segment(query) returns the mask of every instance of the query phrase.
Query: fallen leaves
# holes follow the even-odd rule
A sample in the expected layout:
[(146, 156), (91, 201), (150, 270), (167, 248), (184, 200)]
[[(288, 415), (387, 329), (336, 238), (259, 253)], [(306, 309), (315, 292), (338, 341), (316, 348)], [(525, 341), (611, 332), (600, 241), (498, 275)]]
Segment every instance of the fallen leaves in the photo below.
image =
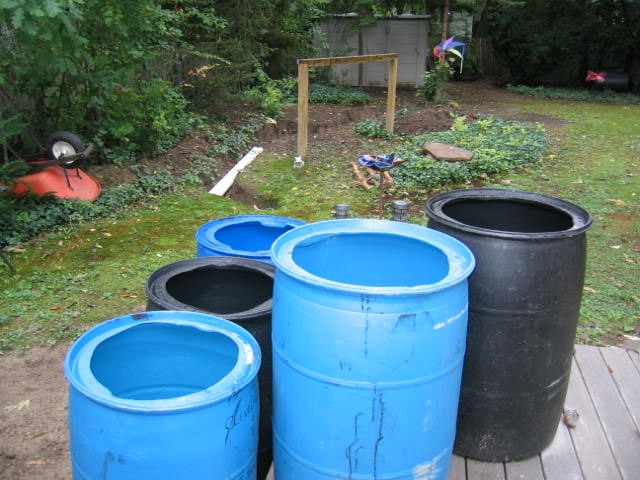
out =
[(584, 286), (583, 289), (588, 292), (593, 293), (598, 293), (598, 291), (597, 290), (593, 288), (588, 286)]

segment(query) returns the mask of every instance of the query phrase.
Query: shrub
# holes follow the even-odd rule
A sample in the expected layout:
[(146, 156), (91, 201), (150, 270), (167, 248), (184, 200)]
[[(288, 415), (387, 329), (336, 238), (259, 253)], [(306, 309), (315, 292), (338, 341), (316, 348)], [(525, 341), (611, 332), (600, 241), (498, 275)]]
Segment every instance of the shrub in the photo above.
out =
[[(255, 101), (262, 109), (264, 113), (274, 118), (281, 118), (284, 109), (292, 107), (297, 103), (298, 89), (297, 78), (287, 78), (279, 80), (272, 80), (261, 73), (259, 84), (248, 92), (249, 97)], [(352, 87), (322, 83), (310, 83), (308, 103), (325, 104), (356, 105), (369, 103), (373, 99), (367, 93)]]
[(173, 177), (167, 172), (163, 170), (153, 174), (142, 174), (132, 183), (105, 189), (95, 202), (76, 200), (65, 200), (51, 195), (42, 197), (25, 195), (18, 197), (0, 197), (0, 237), (3, 245), (10, 245), (28, 240), (42, 232), (70, 222), (78, 222), (103, 217), (165, 190), (174, 185)]
[(572, 89), (540, 86), (536, 87), (530, 87), (522, 85), (513, 86), (509, 84), (506, 88), (511, 92), (518, 93), (544, 99), (558, 99), (597, 102), (608, 102), (626, 104), (640, 103), (640, 96), (627, 92), (621, 93), (608, 90), (599, 91), (595, 90), (577, 89)]
[(374, 138), (372, 139), (381, 138), (387, 139), (398, 138), (393, 134), (388, 132), (385, 127), (382, 120), (370, 119), (366, 119), (356, 123), (353, 128), (355, 132), (367, 138)]
[(333, 85), (318, 83), (311, 83), (309, 90), (309, 103), (328, 104), (353, 105), (357, 105), (370, 103), (372, 99), (370, 95), (358, 89), (344, 86)]
[[(452, 183), (462, 183), (493, 174), (502, 173), (522, 165), (538, 162), (547, 147), (547, 143), (542, 126), (532, 127), (525, 124), (487, 117), (466, 125), (465, 128), (452, 129), (446, 132), (430, 133), (413, 137), (408, 147), (401, 149), (396, 153), (406, 161), (391, 172), (399, 187), (412, 187), (420, 189), (431, 189)], [(430, 141), (440, 142), (471, 150), (474, 154), (473, 160), (466, 162), (448, 162), (436, 160), (421, 153), (423, 146)]]

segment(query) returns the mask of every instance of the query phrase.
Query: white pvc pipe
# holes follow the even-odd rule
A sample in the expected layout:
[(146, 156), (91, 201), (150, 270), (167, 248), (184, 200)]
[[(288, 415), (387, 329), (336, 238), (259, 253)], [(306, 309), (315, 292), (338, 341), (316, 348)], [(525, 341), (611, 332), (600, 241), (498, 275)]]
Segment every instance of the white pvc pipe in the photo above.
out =
[(223, 197), (232, 185), (237, 175), (241, 171), (247, 166), (263, 151), (263, 147), (254, 147), (222, 178), (218, 182), (208, 193), (218, 195)]

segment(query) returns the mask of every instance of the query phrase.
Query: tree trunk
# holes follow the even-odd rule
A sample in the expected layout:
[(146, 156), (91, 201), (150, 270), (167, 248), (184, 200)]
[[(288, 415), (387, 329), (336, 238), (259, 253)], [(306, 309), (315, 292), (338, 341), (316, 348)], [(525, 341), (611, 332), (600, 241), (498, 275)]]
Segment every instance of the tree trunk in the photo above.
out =
[(442, 34), (441, 38), (443, 42), (444, 41), (448, 38), (448, 23), (449, 25), (448, 17), (449, 7), (450, 3), (449, 0), (444, 0), (443, 5), (443, 13), (442, 30)]
[[(447, 85), (449, 73), (446, 55), (444, 55), (440, 60), (438, 65), (436, 67), (436, 91), (434, 97), (434, 101), (437, 103), (444, 103), (447, 98)], [(449, 0), (444, 0), (443, 5), (442, 37), (442, 41), (446, 40), (448, 36), (448, 22)]]

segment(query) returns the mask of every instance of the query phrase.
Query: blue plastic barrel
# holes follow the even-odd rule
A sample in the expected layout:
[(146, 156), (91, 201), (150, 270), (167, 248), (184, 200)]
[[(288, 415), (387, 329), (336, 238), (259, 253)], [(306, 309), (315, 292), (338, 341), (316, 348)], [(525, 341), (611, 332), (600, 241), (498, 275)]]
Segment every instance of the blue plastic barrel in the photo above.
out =
[(229, 256), (249, 258), (271, 263), (270, 250), (274, 241), (285, 232), (305, 223), (299, 220), (284, 217), (261, 215), (246, 215), (244, 216), (236, 216), (213, 220), (201, 226), (196, 232), (195, 236), (197, 243), (197, 257), (216, 256)]
[(199, 480), (221, 479), (256, 480), (257, 429), (259, 413), (257, 374), (262, 359), (258, 345), (247, 331), (226, 320), (194, 312), (161, 311), (140, 313), (113, 319), (91, 329), (73, 344), (65, 359), (65, 373), (69, 382), (69, 426), (73, 480), (138, 480), (146, 478), (157, 480)]
[(467, 279), (475, 264), (472, 253), (460, 242), (441, 232), (411, 224), (383, 220), (349, 219), (307, 224), (284, 234), (273, 244), (272, 255), (276, 267), (272, 319), (274, 406), (273, 422), (275, 475), (278, 480), (301, 479), (447, 479), (453, 444), (467, 325)]

